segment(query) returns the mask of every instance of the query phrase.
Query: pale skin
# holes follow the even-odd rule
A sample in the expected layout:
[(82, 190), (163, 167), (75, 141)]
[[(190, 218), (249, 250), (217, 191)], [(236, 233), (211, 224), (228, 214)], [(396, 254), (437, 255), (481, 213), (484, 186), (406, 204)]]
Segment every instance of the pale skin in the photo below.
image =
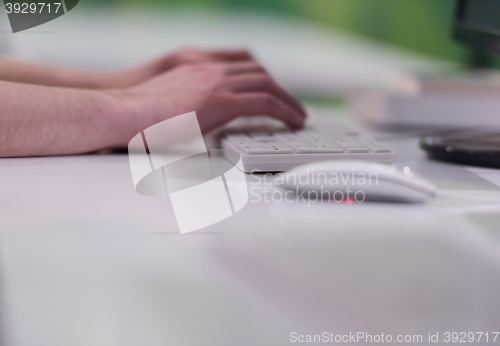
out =
[(202, 132), (206, 133), (241, 115), (267, 115), (281, 120), (293, 128), (301, 128), (304, 124), (306, 114), (299, 102), (278, 84), (248, 52), (243, 50), (223, 51), (210, 51), (194, 49), (184, 49), (141, 66), (126, 70), (108, 73), (91, 73), (41, 66), (19, 62), (0, 57), (0, 157), (18, 157), (80, 154), (107, 148), (119, 148), (126, 147), (130, 139), (144, 129), (168, 118), (196, 110)]

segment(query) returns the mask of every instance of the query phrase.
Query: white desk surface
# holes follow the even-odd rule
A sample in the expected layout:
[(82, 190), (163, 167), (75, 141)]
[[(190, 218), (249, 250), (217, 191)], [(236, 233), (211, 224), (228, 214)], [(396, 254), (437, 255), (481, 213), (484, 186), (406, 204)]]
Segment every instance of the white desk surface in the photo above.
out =
[(455, 193), (457, 198), (441, 197), (422, 205), (314, 203), (249, 203), (239, 214), (195, 234), (180, 235), (168, 198), (138, 196), (133, 187), (126, 154), (0, 160), (0, 243), (3, 334), (7, 345), (68, 346), (75, 345), (288, 345), (290, 333), (311, 334), (324, 331), (339, 333), (363, 331), (372, 333), (419, 334), (451, 331), (496, 332), (500, 318), (500, 186), (500, 173), (495, 170), (471, 170), (461, 166), (428, 161), (418, 147), (415, 138), (388, 141), (398, 153), (400, 163), (407, 164), (436, 183), (442, 193)]

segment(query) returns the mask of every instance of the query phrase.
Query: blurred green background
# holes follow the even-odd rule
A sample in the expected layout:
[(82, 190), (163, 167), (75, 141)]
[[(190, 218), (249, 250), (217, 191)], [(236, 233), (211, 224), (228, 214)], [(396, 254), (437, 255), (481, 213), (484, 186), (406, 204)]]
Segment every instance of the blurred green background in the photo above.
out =
[(442, 59), (460, 62), (467, 62), (471, 53), (451, 39), (451, 29), (457, 0), (82, 0), (86, 4), (95, 5), (150, 7), (161, 7), (168, 11), (168, 8), (218, 11), (235, 10), (245, 10), (260, 11), (280, 15), (299, 17), (339, 29), (362, 35), (366, 37), (396, 45), (403, 48)]

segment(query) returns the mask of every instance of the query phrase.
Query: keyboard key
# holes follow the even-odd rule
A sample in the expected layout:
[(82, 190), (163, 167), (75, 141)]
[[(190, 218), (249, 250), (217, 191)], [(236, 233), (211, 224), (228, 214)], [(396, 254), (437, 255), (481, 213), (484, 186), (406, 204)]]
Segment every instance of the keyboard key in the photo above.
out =
[(303, 140), (286, 140), (288, 141), (284, 141), (288, 144), (292, 146), (301, 145), (309, 145), (311, 144), (307, 141)]
[(263, 145), (259, 145), (259, 143), (248, 143), (250, 144), (239, 145), (240, 148), (244, 150), (251, 149), (264, 149), (268, 148), (267, 146)]
[(281, 144), (279, 145), (271, 145), (272, 148), (289, 149), (293, 149), (292, 148), (286, 145)]
[(272, 136), (260, 136), (256, 137), (253, 137), (253, 140), (257, 142), (267, 143), (268, 142), (276, 142), (276, 138), (275, 138)]
[(270, 140), (266, 140), (256, 141), (263, 144), (267, 146), (276, 146), (285, 145), (284, 143), (280, 141), (276, 141), (275, 139), (268, 139)]
[(290, 142), (290, 146), (295, 149), (297, 150), (304, 149), (313, 149), (317, 148), (317, 147), (313, 145), (308, 143), (306, 144), (291, 144)]
[(264, 155), (283, 154), (294, 154), (293, 150), (289, 148), (250, 148), (245, 150), (245, 153), (249, 155)]
[(311, 147), (313, 148), (306, 148), (296, 149), (296, 152), (299, 154), (310, 154), (329, 153), (344, 153), (344, 150), (340, 148), (317, 148)]
[(341, 149), (341, 147), (340, 146), (335, 144), (336, 143), (326, 143), (328, 144), (316, 145), (320, 148), (326, 148), (330, 149), (337, 148)]
[(316, 146), (331, 146), (335, 145), (335, 143), (331, 141), (323, 140), (315, 140), (310, 142)]

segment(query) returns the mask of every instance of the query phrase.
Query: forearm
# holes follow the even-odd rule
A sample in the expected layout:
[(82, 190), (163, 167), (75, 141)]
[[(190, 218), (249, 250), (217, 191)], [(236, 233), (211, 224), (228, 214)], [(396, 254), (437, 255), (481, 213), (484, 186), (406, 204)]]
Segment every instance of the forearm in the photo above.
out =
[(62, 68), (43, 66), (31, 63), (16, 61), (0, 56), (0, 80), (22, 83), (51, 86), (56, 86), (78, 88), (97, 88), (101, 87), (101, 79), (99, 73), (86, 72)]
[(126, 145), (128, 141), (138, 130), (133, 119), (126, 119), (125, 113), (120, 112), (118, 104), (108, 93), (99, 91), (57, 88), (5, 82), (0, 82), (0, 157), (14, 157), (76, 154), (94, 151), (99, 149)]

